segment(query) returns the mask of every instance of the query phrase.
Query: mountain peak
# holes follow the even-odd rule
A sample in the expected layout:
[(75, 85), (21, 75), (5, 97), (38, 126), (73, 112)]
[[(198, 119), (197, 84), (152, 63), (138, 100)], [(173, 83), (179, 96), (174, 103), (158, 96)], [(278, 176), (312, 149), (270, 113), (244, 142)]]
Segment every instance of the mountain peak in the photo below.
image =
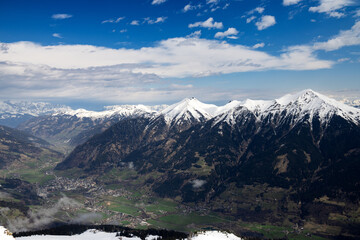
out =
[(307, 115), (309, 116), (309, 120), (311, 123), (313, 116), (319, 116), (321, 123), (325, 123), (335, 114), (340, 116), (343, 118), (356, 123), (359, 123), (360, 117), (360, 110), (344, 104), (326, 96), (316, 92), (310, 89), (305, 90), (301, 91), (294, 94), (288, 94), (274, 101), (280, 105), (280, 109), (286, 110), (288, 114), (296, 115), (298, 120), (301, 119)]
[(282, 105), (287, 105), (291, 103), (293, 103), (297, 101), (306, 101), (308, 102), (316, 98), (320, 98), (324, 95), (322, 95), (310, 89), (306, 89), (299, 92), (292, 94), (287, 94), (284, 96), (278, 99), (276, 99), (276, 102)]
[(186, 98), (179, 102), (171, 105), (166, 108), (160, 112), (165, 118), (168, 123), (173, 122), (180, 123), (180, 121), (193, 121), (200, 122), (204, 120), (207, 120), (213, 117), (218, 108), (216, 105), (203, 103), (196, 99), (197, 98), (191, 97), (193, 98)]

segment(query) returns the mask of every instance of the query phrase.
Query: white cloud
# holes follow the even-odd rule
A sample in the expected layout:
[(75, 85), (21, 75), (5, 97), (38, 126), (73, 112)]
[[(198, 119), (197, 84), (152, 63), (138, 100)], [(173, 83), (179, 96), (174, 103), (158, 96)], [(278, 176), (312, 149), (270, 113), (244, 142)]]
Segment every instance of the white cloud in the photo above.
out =
[(251, 48), (255, 49), (262, 48), (266, 45), (263, 43), (258, 43), (256, 44)]
[(118, 23), (126, 17), (120, 17), (116, 19), (108, 19), (101, 22), (102, 24), (107, 23)]
[(145, 18), (144, 21), (144, 22), (150, 24), (162, 23), (166, 21), (167, 17), (157, 17), (156, 19), (152, 19), (148, 17), (149, 18)]
[(344, 7), (349, 6), (354, 4), (354, 1), (352, 0), (319, 0), (320, 4), (319, 6), (309, 8), (309, 11), (314, 12), (325, 13), (332, 17), (334, 17), (339, 18), (344, 16), (345, 15), (343, 12), (339, 12), (340, 9), (341, 11)]
[(166, 2), (168, 0), (153, 0), (152, 3), (152, 5), (158, 5)]
[(200, 188), (204, 185), (206, 184), (206, 180), (202, 180), (196, 179), (192, 181), (191, 181), (193, 188), (196, 189)]
[(156, 46), (137, 49), (128, 49), (124, 48), (114, 49), (89, 45), (64, 45), (44, 46), (29, 42), (2, 43), (0, 49), (0, 60), (3, 64), (0, 73), (11, 83), (9, 75), (23, 76), (25, 80), (29, 78), (50, 79), (85, 79), (90, 77), (94, 79), (103, 79), (127, 81), (122, 76), (128, 74), (139, 74), (143, 80), (147, 76), (173, 77), (177, 78), (188, 77), (197, 77), (228, 73), (258, 71), (274, 69), (303, 70), (330, 68), (334, 62), (317, 59), (310, 48), (300, 47), (289, 48), (281, 56), (273, 56), (263, 52), (253, 50), (246, 46), (229, 44), (223, 41), (209, 40), (198, 38), (172, 38), (158, 42)]
[(188, 38), (199, 38), (201, 35), (201, 30), (197, 30), (199, 31), (196, 31), (186, 36)]
[(284, 6), (288, 6), (297, 4), (301, 1), (303, 0), (283, 0), (283, 4)]
[(123, 33), (127, 32), (127, 29), (122, 29), (118, 32)]
[(206, 4), (218, 4), (219, 2), (219, 0), (206, 0)]
[[(196, 96), (204, 100), (214, 101), (218, 100), (251, 97), (248, 92), (243, 93), (241, 89), (222, 90), (205, 87), (196, 87), (182, 82), (182, 77), (199, 77), (229, 73), (274, 70), (309, 70), (330, 68), (335, 62), (318, 59), (310, 47), (298, 46), (287, 49), (279, 56), (274, 56), (258, 50), (254, 50), (246, 46), (229, 44), (224, 41), (211, 40), (196, 38), (171, 38), (159, 42), (156, 46), (137, 49), (130, 49), (122, 48), (116, 49), (86, 45), (60, 45), (44, 46), (30, 42), (0, 43), (0, 96), (6, 98), (32, 99), (36, 98), (59, 99), (80, 99), (108, 101), (130, 103), (177, 101), (185, 96)], [(160, 79), (170, 77), (172, 81)], [(162, 87), (153, 88), (154, 84)]]
[(357, 11), (356, 9), (354, 16), (356, 17), (360, 17), (360, 9), (358, 9)]
[(235, 29), (237, 28), (227, 28), (229, 29), (224, 32), (218, 32), (215, 34), (215, 38), (219, 38), (230, 37), (234, 38), (234, 35), (237, 35), (239, 32)]
[(73, 16), (69, 14), (53, 14), (52, 17), (54, 19), (61, 19), (59, 20), (64, 19), (70, 18)]
[(188, 25), (189, 28), (200, 27), (212, 29), (210, 28), (221, 29), (223, 28), (223, 23), (221, 22), (214, 22), (214, 19), (211, 17), (206, 20), (207, 21), (202, 22), (198, 22), (191, 24)]
[(266, 16), (262, 16), (260, 20), (254, 24), (257, 26), (258, 30), (263, 30), (267, 28), (276, 24), (276, 21), (274, 16), (268, 15), (264, 15)]
[(52, 36), (58, 38), (64, 38), (60, 35), (62, 34), (57, 33), (53, 33)]
[(139, 25), (139, 21), (138, 20), (135, 20), (131, 21), (130, 25)]
[(343, 47), (350, 46), (360, 45), (360, 21), (356, 21), (356, 22), (352, 27), (350, 30), (342, 31), (336, 36), (332, 38), (325, 42), (318, 42), (314, 44), (314, 49), (319, 50), (332, 51), (337, 50)]
[(192, 6), (190, 3), (186, 5), (183, 10), (185, 12), (195, 9), (194, 7), (196, 6)]
[(250, 23), (251, 22), (255, 19), (257, 18), (254, 16), (252, 16), (246, 19), (246, 23)]
[(251, 15), (255, 13), (256, 12), (260, 14), (262, 14), (264, 12), (265, 8), (263, 7), (257, 7), (254, 9), (250, 10), (247, 14), (247, 15)]
[(342, 62), (346, 62), (352, 60), (349, 58), (341, 58), (336, 61), (341, 63)]
[(191, 3), (187, 4), (183, 9), (183, 12), (187, 12), (191, 10), (194, 10), (199, 9), (203, 6), (201, 4), (195, 5), (191, 5)]

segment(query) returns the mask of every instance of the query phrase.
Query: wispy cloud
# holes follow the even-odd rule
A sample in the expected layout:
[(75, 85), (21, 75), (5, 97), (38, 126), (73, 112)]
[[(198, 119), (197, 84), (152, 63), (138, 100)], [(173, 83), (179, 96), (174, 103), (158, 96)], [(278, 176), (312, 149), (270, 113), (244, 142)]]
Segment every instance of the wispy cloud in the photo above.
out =
[(214, 19), (211, 17), (206, 20), (207, 21), (201, 22), (196, 22), (192, 24), (189, 24), (188, 26), (189, 28), (200, 27), (207, 28), (212, 29), (210, 28), (218, 29), (222, 29), (223, 27), (223, 23), (221, 22), (214, 22)]
[(54, 19), (60, 20), (69, 18), (74, 17), (72, 15), (68, 14), (53, 14), (52, 17)]
[(130, 25), (140, 25), (139, 21), (137, 20), (132, 20), (130, 23)]
[(344, 7), (353, 5), (355, 1), (351, 0), (319, 0), (320, 5), (315, 7), (310, 7), (309, 10), (310, 11), (312, 12), (325, 13), (332, 17), (340, 18), (344, 16), (345, 14), (341, 11)]
[(341, 31), (339, 34), (325, 42), (318, 42), (314, 44), (314, 49), (319, 50), (332, 51), (337, 50), (343, 47), (350, 46), (360, 45), (360, 21), (356, 21), (356, 22), (352, 27), (351, 29), (345, 31)]
[(211, 4), (212, 5), (217, 4), (221, 1), (219, 0), (206, 0), (206, 4)]
[(252, 16), (246, 19), (246, 23), (250, 23), (251, 22), (255, 19), (257, 18), (254, 16)]
[(268, 15), (264, 15), (266, 16), (262, 16), (261, 19), (257, 22), (254, 24), (257, 26), (258, 30), (263, 30), (276, 24), (276, 21), (274, 16)]
[(197, 30), (199, 31), (196, 31), (186, 36), (188, 38), (199, 38), (201, 35), (201, 30)]
[(185, 5), (183, 9), (183, 12), (187, 12), (193, 10), (199, 9), (203, 6), (201, 4), (195, 5), (191, 5), (191, 3), (190, 3), (186, 5)]
[(57, 33), (53, 33), (52, 36), (56, 38), (64, 38), (60, 35), (62, 34)]
[(222, 38), (226, 37), (235, 39), (238, 38), (234, 35), (237, 35), (239, 32), (235, 29), (237, 28), (227, 28), (229, 29), (224, 32), (217, 32), (214, 37), (217, 38)]
[(250, 10), (247, 14), (247, 15), (251, 15), (257, 12), (257, 13), (262, 14), (264, 12), (265, 8), (263, 7), (257, 7), (254, 9)]
[(205, 185), (207, 181), (205, 180), (196, 179), (192, 181), (191, 180), (192, 186), (195, 190), (196, 189), (200, 188), (204, 185)]
[(158, 5), (166, 2), (168, 0), (153, 0), (152, 3), (152, 5)]
[(144, 19), (144, 23), (152, 24), (161, 23), (165, 22), (167, 18), (168, 17), (157, 17), (156, 19), (152, 19), (148, 17)]
[(263, 43), (258, 43), (256, 44), (251, 48), (255, 49), (262, 48), (266, 45)]
[(283, 4), (284, 6), (288, 6), (297, 4), (301, 1), (303, 0), (283, 0)]
[(112, 19), (108, 19), (101, 22), (102, 24), (107, 23), (118, 23), (126, 17), (118, 17), (120, 18)]

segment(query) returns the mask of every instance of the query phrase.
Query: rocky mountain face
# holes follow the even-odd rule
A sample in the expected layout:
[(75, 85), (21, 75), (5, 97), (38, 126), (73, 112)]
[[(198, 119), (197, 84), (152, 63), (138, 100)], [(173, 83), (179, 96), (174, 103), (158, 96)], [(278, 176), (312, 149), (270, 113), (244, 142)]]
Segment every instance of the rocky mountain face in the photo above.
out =
[(141, 117), (147, 117), (152, 115), (159, 109), (165, 108), (162, 106), (153, 106), (153, 107), (141, 105), (122, 105), (118, 106), (108, 106), (105, 110), (100, 112), (88, 111), (84, 109), (70, 110), (63, 112), (59, 112), (49, 115), (32, 118), (18, 126), (19, 129), (27, 132), (44, 139), (55, 145), (62, 150), (66, 152), (73, 149), (76, 146), (84, 142), (94, 135), (102, 132), (115, 123), (123, 119)]
[(112, 169), (125, 169), (129, 166), (136, 170), (139, 176), (152, 176), (140, 183), (140, 187), (148, 188), (159, 196), (177, 199), (183, 202), (205, 204), (213, 210), (252, 220), (261, 221), (265, 219), (277, 222), (285, 221), (283, 216), (306, 217), (331, 224), (337, 224), (335, 220), (330, 220), (329, 214), (354, 211), (360, 198), (360, 176), (357, 171), (360, 167), (360, 110), (342, 104), (310, 90), (306, 90), (293, 95), (288, 95), (272, 101), (257, 101), (247, 100), (243, 102), (234, 101), (222, 107), (204, 104), (195, 99), (186, 99), (165, 109), (154, 116), (125, 119), (120, 121), (76, 148), (64, 161), (57, 165), (56, 170), (79, 168), (86, 172), (86, 176), (103, 175)]

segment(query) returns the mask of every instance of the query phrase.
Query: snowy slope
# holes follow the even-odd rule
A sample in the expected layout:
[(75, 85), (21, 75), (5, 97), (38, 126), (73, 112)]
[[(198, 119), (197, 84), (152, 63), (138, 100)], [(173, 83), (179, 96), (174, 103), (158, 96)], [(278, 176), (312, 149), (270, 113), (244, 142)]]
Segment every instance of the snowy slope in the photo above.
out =
[(195, 98), (187, 98), (179, 102), (169, 106), (165, 105), (149, 106), (141, 105), (123, 105), (107, 106), (104, 111), (90, 111), (83, 109), (72, 110), (71, 108), (59, 105), (53, 105), (48, 103), (12, 102), (8, 101), (0, 102), (0, 119), (4, 118), (15, 117), (19, 115), (26, 115), (37, 116), (47, 114), (75, 116), (79, 118), (103, 119), (110, 118), (115, 116), (119, 118), (145, 116), (163, 116), (168, 124), (180, 124), (186, 122), (204, 122), (217, 116), (217, 121), (225, 121), (229, 123), (234, 123), (235, 119), (246, 109), (253, 113), (257, 118), (259, 122), (270, 115), (274, 116), (281, 113), (284, 117), (291, 116), (294, 124), (306, 118), (311, 122), (314, 116), (318, 116), (322, 124), (324, 124), (335, 115), (340, 116), (359, 125), (360, 121), (360, 109), (349, 106), (311, 90), (307, 89), (294, 94), (289, 94), (274, 100), (254, 100), (248, 99), (244, 101), (232, 101), (223, 106), (218, 106), (211, 104), (206, 104), (201, 102)]
[[(44, 235), (37, 235), (26, 237), (19, 237), (15, 240), (119, 240), (120, 237), (116, 237), (116, 233), (108, 233), (96, 230), (88, 230), (83, 233), (78, 235), (68, 236)], [(187, 240), (242, 240), (233, 234), (224, 232), (216, 231), (207, 231), (198, 233), (193, 236)], [(131, 237), (126, 237), (122, 236), (120, 239), (125, 240), (141, 240), (140, 237), (135, 236)], [(150, 235), (146, 237), (146, 240), (156, 240), (160, 236), (154, 236)], [(8, 240), (7, 238), (3, 240)]]
[(107, 106), (104, 111), (90, 111), (83, 109), (71, 110), (61, 113), (57, 113), (53, 115), (63, 115), (61, 114), (75, 116), (79, 118), (85, 118), (98, 119), (109, 118), (115, 116), (122, 118), (129, 117), (135, 117), (154, 114), (166, 107), (166, 105), (147, 106), (143, 105), (117, 105), (113, 106)]
[(335, 114), (349, 121), (356, 123), (360, 123), (360, 110), (342, 103), (318, 93), (309, 89), (290, 95), (291, 94), (286, 95), (281, 98), (275, 100), (279, 105), (280, 111), (286, 110), (287, 114), (291, 114), (297, 118), (293, 121), (299, 121), (305, 118), (307, 114), (309, 117), (309, 122), (311, 122), (314, 117), (318, 116), (322, 124), (327, 123)]
[(215, 116), (218, 109), (217, 105), (210, 104), (206, 104), (201, 102), (195, 98), (187, 98), (179, 102), (169, 106), (160, 112), (159, 114), (164, 116), (167, 123), (179, 124), (183, 122), (190, 121), (202, 122), (210, 119)]
[(12, 233), (10, 233), (7, 229), (2, 226), (0, 226), (0, 240), (14, 240), (13, 235), (12, 237)]
[(356, 124), (360, 124), (360, 109), (349, 106), (308, 89), (309, 90), (304, 90), (294, 94), (288, 94), (278, 99), (265, 101), (263, 100), (252, 100), (248, 99), (242, 102), (239, 102), (225, 112), (219, 114), (216, 118), (215, 124), (219, 122), (224, 121), (230, 124), (234, 124), (239, 116), (244, 116), (247, 110), (253, 113), (260, 122), (269, 116), (273, 119), (277, 116), (281, 116), (280, 121), (283, 121), (290, 118), (292, 125), (304, 120), (308, 120), (311, 124), (313, 118), (318, 116), (322, 125), (326, 125), (333, 116), (336, 115)]

